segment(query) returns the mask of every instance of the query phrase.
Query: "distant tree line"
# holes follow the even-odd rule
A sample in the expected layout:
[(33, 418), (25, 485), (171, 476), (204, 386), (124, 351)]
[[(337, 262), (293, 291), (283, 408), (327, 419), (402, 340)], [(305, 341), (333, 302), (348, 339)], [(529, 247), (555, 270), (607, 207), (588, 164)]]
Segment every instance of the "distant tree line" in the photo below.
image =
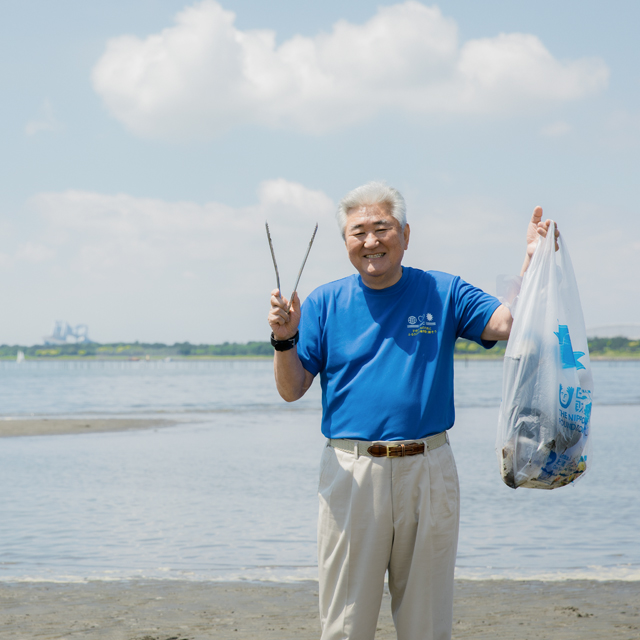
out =
[(168, 345), (161, 343), (141, 343), (143, 342), (101, 344), (92, 342), (77, 344), (23, 346), (15, 345), (0, 345), (0, 358), (16, 358), (18, 351), (22, 351), (26, 358), (37, 358), (42, 359), (63, 357), (97, 358), (140, 359), (148, 357), (153, 359), (174, 357), (249, 356), (271, 356), (273, 352), (270, 342), (226, 343), (216, 345), (200, 344), (193, 344), (185, 342)]
[(590, 354), (599, 355), (606, 355), (610, 353), (614, 354), (619, 353), (624, 353), (632, 355), (640, 354), (640, 340), (632, 340), (622, 337), (614, 337), (612, 338), (593, 338), (588, 341)]
[[(589, 352), (591, 356), (598, 357), (640, 357), (640, 340), (633, 340), (623, 337), (615, 337), (611, 338), (594, 338), (588, 339)], [(484, 350), (481, 346), (474, 342), (463, 339), (458, 339), (455, 346), (455, 354), (459, 356), (476, 357), (502, 357), (505, 353), (507, 342), (503, 341), (498, 342), (495, 347), (488, 351)]]
[(454, 351), (454, 355), (468, 357), (475, 357), (494, 358), (503, 357), (505, 352), (507, 341), (499, 341), (492, 349), (487, 350), (475, 342), (461, 338), (456, 341)]
[[(268, 357), (273, 355), (273, 349), (268, 341), (254, 341), (245, 343), (197, 344), (185, 342), (168, 345), (161, 343), (112, 343), (108, 344), (90, 343), (55, 345), (40, 345), (27, 347), (16, 345), (0, 345), (0, 358), (16, 359), (18, 351), (22, 351), (27, 359), (74, 358), (113, 359), (146, 359), (216, 357)], [(588, 341), (590, 354), (597, 357), (640, 357), (640, 340), (632, 340), (622, 337), (594, 338)], [(475, 342), (462, 339), (458, 339), (455, 346), (455, 355), (459, 357), (476, 358), (487, 357), (492, 358), (501, 357), (505, 354), (506, 341), (501, 341), (492, 349), (487, 351)]]

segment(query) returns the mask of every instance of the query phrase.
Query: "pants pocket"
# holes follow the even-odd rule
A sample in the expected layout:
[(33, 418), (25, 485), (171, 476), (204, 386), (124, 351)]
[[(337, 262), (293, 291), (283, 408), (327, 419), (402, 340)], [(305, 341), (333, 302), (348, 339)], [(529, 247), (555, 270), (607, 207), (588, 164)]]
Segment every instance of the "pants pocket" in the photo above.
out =
[(327, 468), (331, 466), (331, 462), (336, 459), (335, 449), (327, 443), (323, 451), (320, 462), (318, 489), (320, 495), (325, 487), (325, 482), (327, 475)]
[(445, 495), (445, 501), (449, 512), (453, 515), (459, 514), (459, 483), (457, 471), (452, 451), (448, 443), (434, 451), (435, 455), (434, 460), (440, 476), (441, 485)]

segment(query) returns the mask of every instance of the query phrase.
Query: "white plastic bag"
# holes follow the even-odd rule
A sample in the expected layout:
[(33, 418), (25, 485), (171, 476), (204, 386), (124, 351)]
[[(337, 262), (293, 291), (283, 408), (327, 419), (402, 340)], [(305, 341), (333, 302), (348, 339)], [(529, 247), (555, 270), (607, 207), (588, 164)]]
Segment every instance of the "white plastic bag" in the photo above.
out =
[(571, 483), (586, 471), (592, 402), (593, 384), (584, 321), (572, 264), (562, 238), (558, 238), (560, 250), (555, 252), (553, 221), (546, 239), (540, 238), (530, 265), (524, 276), (513, 324), (504, 359), (502, 398), (499, 417), (496, 447), (504, 483), (513, 488), (522, 487), (552, 489)]

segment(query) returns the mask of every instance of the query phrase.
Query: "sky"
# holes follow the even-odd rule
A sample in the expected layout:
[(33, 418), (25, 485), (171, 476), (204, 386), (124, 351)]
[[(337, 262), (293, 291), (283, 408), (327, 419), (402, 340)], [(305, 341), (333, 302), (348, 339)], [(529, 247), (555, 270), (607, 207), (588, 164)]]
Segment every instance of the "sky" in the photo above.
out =
[(108, 3), (79, 0), (3, 0), (0, 4), (0, 132), (0, 298), (3, 303), (0, 344), (39, 344), (57, 320), (88, 325), (90, 338), (99, 342), (119, 341), (216, 343), (267, 340), (269, 295), (276, 284), (263, 223), (269, 221), (285, 295), (289, 295), (316, 221), (320, 227), (298, 290), (303, 298), (316, 286), (353, 273), (333, 216), (337, 203), (350, 189), (379, 178), (403, 192), (412, 234), (404, 265), (453, 273), (493, 294), (497, 275), (518, 273), (524, 256), (526, 226), (535, 205), (557, 221), (574, 264), (587, 327), (640, 322), (640, 46), (637, 36), (640, 6), (635, 0), (579, 1), (448, 0), (436, 4), (417, 2), (250, 0), (112, 0)]

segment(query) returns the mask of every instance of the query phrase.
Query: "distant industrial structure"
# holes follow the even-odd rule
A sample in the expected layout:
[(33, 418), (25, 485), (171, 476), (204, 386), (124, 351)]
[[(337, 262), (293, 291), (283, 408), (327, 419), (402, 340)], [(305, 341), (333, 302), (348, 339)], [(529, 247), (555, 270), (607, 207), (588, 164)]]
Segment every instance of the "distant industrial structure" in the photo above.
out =
[(629, 340), (636, 340), (640, 339), (640, 324), (612, 324), (608, 325), (593, 327), (587, 329), (587, 336), (590, 338), (606, 338), (623, 337)]
[(93, 342), (89, 339), (88, 332), (88, 326), (83, 324), (73, 327), (64, 321), (56, 321), (53, 328), (52, 334), (48, 336), (43, 336), (44, 345), (80, 344)]

